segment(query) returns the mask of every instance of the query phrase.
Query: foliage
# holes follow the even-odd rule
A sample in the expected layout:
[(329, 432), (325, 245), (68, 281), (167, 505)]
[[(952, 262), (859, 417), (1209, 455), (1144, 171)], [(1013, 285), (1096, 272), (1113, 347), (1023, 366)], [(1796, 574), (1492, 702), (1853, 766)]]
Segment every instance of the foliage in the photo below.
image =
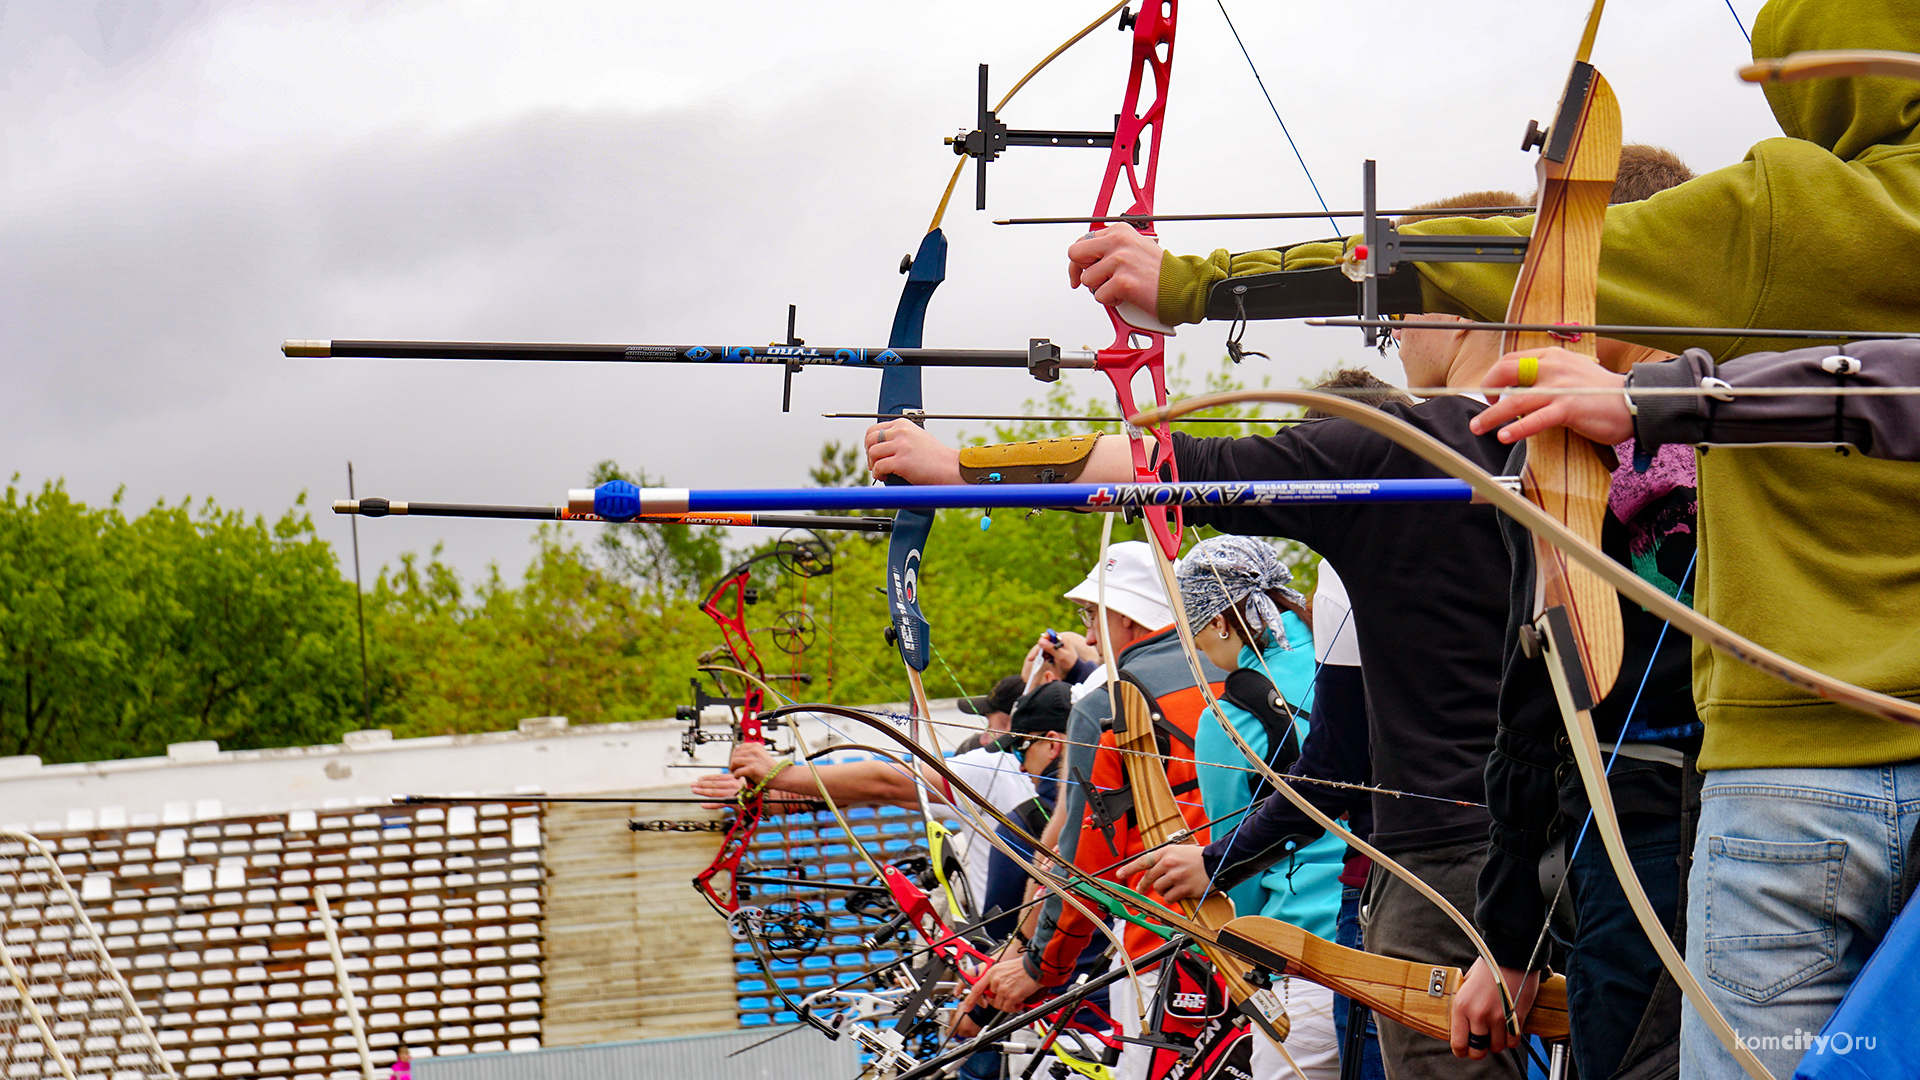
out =
[(73, 501), (59, 483), (48, 483), (36, 494), (8, 485), (0, 513), (0, 752), (67, 761), (161, 753), (169, 742), (212, 738), (236, 748), (334, 741), (353, 724), (359, 701), (352, 586), (342, 578), (329, 547), (315, 538), (311, 521), (298, 505), (272, 524), (215, 506), (161, 503), (132, 521), (123, 515), (118, 494), (106, 508), (92, 509)]

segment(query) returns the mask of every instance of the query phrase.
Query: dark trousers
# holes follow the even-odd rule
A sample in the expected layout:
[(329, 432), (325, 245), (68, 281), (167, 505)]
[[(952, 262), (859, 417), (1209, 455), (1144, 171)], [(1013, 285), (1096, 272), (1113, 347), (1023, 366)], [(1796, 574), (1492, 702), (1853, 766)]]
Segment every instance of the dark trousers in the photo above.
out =
[[(1569, 887), (1579, 927), (1574, 941), (1564, 941), (1572, 1057), (1584, 1080), (1606, 1080), (1618, 1070), (1663, 972), (1663, 965), (1629, 906), (1597, 832), (1589, 826), (1569, 864)], [(1682, 828), (1677, 818), (1632, 814), (1622, 820), (1622, 831), (1631, 862), (1666, 930), (1672, 932), (1681, 884)]]
[[(1408, 885), (1375, 864), (1365, 890), (1363, 932), (1367, 952), (1432, 964), (1469, 968), (1478, 956), (1471, 942), (1446, 914)], [(1512, 1051), (1475, 1061), (1454, 1056), (1449, 1044), (1383, 1019), (1378, 1026), (1380, 1047), (1386, 1074), (1392, 1080), (1442, 1080), (1518, 1080), (1527, 1073), (1523, 1056)], [(1470, 918), (1475, 906), (1478, 876), (1486, 857), (1487, 841), (1483, 840), (1391, 855), (1413, 874), (1426, 882)]]

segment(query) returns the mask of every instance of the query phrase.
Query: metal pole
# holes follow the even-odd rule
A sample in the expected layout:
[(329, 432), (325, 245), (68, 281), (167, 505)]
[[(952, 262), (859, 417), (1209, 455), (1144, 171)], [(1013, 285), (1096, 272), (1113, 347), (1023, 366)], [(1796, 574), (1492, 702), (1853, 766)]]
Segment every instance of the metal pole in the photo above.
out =
[(374, 1069), (364, 1027), (345, 967), (336, 927), (323, 890), (316, 885), (313, 892), (329, 949), (339, 994), (351, 1026), (364, 1080), (375, 1080)]
[[(97, 929), (86, 913), (83, 900), (59, 866), (55, 853), (33, 834), (15, 830), (0, 830), (0, 836), (19, 841), (42, 859), (56, 889), (62, 893), (73, 910), (73, 920), (80, 928), (82, 937), (89, 942), (105, 972), (110, 976), (125, 1007), (146, 1040), (149, 1055), (167, 1077), (173, 1077), (177, 1075), (166, 1057), (154, 1028), (135, 998), (124, 976), (108, 951)], [(9, 958), (7, 964), (9, 972), (14, 972)]]

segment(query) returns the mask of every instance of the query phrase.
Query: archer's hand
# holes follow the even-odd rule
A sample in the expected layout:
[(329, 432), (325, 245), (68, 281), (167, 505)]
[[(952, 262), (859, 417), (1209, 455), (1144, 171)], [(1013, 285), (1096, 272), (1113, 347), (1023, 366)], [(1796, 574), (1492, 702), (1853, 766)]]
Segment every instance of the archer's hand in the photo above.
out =
[(1069, 247), (1069, 280), (1074, 288), (1086, 286), (1100, 303), (1111, 306), (1129, 303), (1149, 314), (1157, 312), (1162, 250), (1155, 239), (1143, 235), (1128, 224), (1114, 224), (1084, 236)]
[(958, 450), (944, 445), (935, 437), (909, 420), (901, 419), (873, 425), (865, 432), (865, 445), (869, 467), (876, 479), (895, 474), (916, 485), (957, 485), (963, 483), (960, 475)]
[(696, 778), (690, 786), (693, 795), (716, 800), (705, 807), (708, 809), (723, 809), (734, 805), (740, 792), (748, 786), (747, 782), (731, 774), (711, 774)]
[[(1508, 1029), (1500, 992), (1493, 972), (1484, 959), (1476, 959), (1454, 997), (1451, 1012), (1451, 1045), (1454, 1055), (1476, 1060), (1523, 1045), (1526, 1037), (1514, 1034)], [(1513, 1000), (1515, 1020), (1522, 1028), (1538, 989), (1541, 973), (1502, 967), (1499, 971)], [(1467, 1041), (1469, 1034), (1488, 1034), (1491, 1044), (1485, 1048), (1469, 1048)]]
[[(1050, 638), (1046, 632), (1039, 636), (1029, 654), (1029, 664), (1036, 663), (1053, 675), (1054, 679), (1064, 680), (1072, 673), (1082, 659), (1098, 660), (1098, 652), (1086, 643), (1086, 638), (1080, 633), (1055, 631)], [(1032, 684), (1031, 667), (1027, 667), (1028, 681)]]
[(1123, 867), (1120, 874), (1126, 877), (1145, 872), (1138, 884), (1139, 891), (1153, 890), (1169, 901), (1198, 900), (1204, 896), (1209, 882), (1200, 847), (1192, 844), (1173, 844), (1142, 856)]
[(1472, 432), (1483, 435), (1499, 427), (1498, 440), (1509, 445), (1542, 431), (1564, 426), (1602, 445), (1613, 446), (1633, 435), (1633, 426), (1623, 393), (1552, 394), (1530, 393), (1498, 395), (1498, 389), (1518, 385), (1519, 359), (1524, 356), (1537, 356), (1538, 371), (1534, 386), (1538, 388), (1604, 388), (1618, 392), (1625, 384), (1625, 376), (1612, 372), (1588, 357), (1557, 347), (1506, 354), (1489, 370), (1482, 386), (1492, 404), (1469, 422)]
[(730, 756), (729, 765), (732, 776), (738, 778), (746, 785), (757, 785), (776, 767), (776, 760), (764, 743), (734, 742)]
[(1023, 949), (1009, 946), (983, 974), (976, 988), (983, 990), (981, 1001), (1003, 1011), (1014, 1011), (1038, 995), (1042, 988), (1040, 983), (1032, 978), (1025, 963)]

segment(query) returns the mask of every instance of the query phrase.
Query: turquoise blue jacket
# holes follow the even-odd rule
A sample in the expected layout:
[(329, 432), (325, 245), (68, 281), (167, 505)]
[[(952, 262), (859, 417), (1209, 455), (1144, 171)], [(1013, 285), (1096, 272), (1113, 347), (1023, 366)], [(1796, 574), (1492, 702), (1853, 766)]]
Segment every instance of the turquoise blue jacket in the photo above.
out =
[[(1337, 879), (1344, 865), (1345, 843), (1329, 833), (1283, 858), (1266, 871), (1227, 891), (1239, 915), (1257, 914), (1280, 919), (1328, 940), (1334, 937), (1342, 887)], [(1241, 821), (1251, 801), (1248, 764), (1210, 710), (1198, 726), (1195, 750), (1200, 790), (1214, 840), (1225, 836)], [(1239, 657), (1240, 665), (1270, 677), (1286, 701), (1300, 713), (1299, 737), (1306, 738), (1316, 669), (1310, 629), (1290, 611), (1281, 615), (1287, 645), (1276, 641), (1263, 655), (1245, 647)], [(1271, 753), (1265, 727), (1257, 717), (1223, 699), (1222, 708), (1246, 742), (1264, 757)]]

